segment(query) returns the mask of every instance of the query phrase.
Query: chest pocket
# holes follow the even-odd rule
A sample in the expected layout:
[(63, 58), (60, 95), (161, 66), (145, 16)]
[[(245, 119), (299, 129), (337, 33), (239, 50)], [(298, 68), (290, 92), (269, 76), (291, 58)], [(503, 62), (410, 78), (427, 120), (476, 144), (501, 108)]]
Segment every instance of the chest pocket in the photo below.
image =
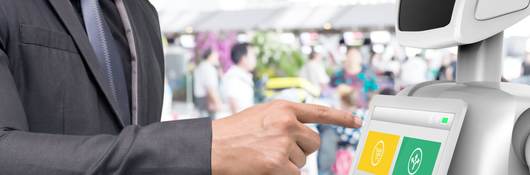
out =
[(70, 35), (65, 33), (44, 28), (22, 24), (20, 27), (20, 35), (22, 43), (32, 45), (50, 48), (51, 49), (55, 49), (74, 53), (78, 53), (77, 49), (73, 40)]
[(31, 131), (49, 133), (63, 133), (67, 121), (72, 120), (64, 118), (65, 114), (75, 116), (80, 114), (69, 114), (77, 107), (73, 105), (82, 104), (73, 102), (70, 99), (75, 93), (80, 100), (86, 100), (86, 98), (81, 98), (81, 94), (90, 94), (85, 92), (91, 83), (85, 70), (84, 65), (72, 37), (68, 34), (59, 30), (55, 30), (42, 26), (36, 26), (23, 24), (19, 26), (19, 43), (18, 58), (13, 60), (13, 66), (16, 71), (15, 80), (22, 82), (19, 89), (26, 113)]

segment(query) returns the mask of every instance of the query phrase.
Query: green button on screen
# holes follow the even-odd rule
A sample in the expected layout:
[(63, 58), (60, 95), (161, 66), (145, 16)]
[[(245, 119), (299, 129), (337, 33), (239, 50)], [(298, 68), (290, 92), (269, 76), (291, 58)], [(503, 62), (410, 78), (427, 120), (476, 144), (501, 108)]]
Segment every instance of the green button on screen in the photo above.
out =
[(440, 147), (440, 143), (419, 139), (412, 138), (408, 137), (404, 137), (392, 175), (427, 175), (432, 174), (436, 161)]
[(448, 124), (449, 120), (449, 118), (448, 117), (444, 117), (441, 119), (441, 123), (444, 124)]

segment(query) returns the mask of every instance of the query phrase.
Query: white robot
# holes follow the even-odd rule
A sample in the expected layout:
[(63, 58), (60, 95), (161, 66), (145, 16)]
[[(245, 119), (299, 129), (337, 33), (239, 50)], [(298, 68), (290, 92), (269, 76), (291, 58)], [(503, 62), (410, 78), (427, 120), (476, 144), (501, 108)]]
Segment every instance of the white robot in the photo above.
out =
[(400, 92), (399, 96), (461, 99), (469, 105), (449, 169), (448, 174), (463, 175), (510, 175), (529, 174), (530, 150), (530, 86), (519, 85), (501, 82), (503, 30), (513, 25), (530, 14), (530, 0), (398, 0), (398, 22), (396, 26), (397, 36), (401, 44), (405, 46), (420, 48), (438, 48), (454, 46), (459, 46), (458, 56), (456, 82), (426, 82), (406, 89)]

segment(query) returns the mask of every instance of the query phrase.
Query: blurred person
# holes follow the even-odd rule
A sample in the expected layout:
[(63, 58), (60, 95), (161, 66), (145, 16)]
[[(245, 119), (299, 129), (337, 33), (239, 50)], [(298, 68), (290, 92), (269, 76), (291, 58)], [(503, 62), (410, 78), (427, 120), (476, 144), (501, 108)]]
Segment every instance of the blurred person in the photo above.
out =
[(530, 52), (527, 51), (521, 63), (520, 77), (510, 80), (512, 81), (510, 82), (524, 84), (530, 85)]
[(371, 66), (376, 73), (383, 72), (387, 70), (387, 66), (390, 66), (386, 63), (389, 61), (386, 61), (383, 57), (383, 55), (379, 53), (374, 53), (376, 54), (373, 54), (370, 60)]
[(442, 60), (442, 64), (438, 71), (437, 75), (436, 76), (436, 80), (443, 80), (454, 81), (456, 78), (456, 57), (454, 54), (450, 54), (450, 55)]
[(322, 106), (279, 101), (256, 106), (223, 120), (196, 119), (160, 123), (164, 88), (164, 56), (162, 49), (161, 33), (156, 9), (146, 0), (6, 0), (0, 3), (0, 101), (0, 174), (5, 175), (135, 174), (232, 175), (299, 174), (299, 168), (305, 164), (305, 158), (319, 147), (319, 136), (302, 123), (317, 123), (334, 124), (350, 127), (360, 127), (360, 120), (347, 113)]
[[(318, 152), (318, 167), (319, 175), (334, 175), (344, 171), (344, 169), (349, 169), (350, 165), (343, 166), (345, 162), (344, 159), (346, 156), (346, 160), (350, 159), (352, 155), (345, 154), (349, 151), (344, 151), (344, 148), (341, 149), (340, 144), (344, 143), (345, 141), (341, 139), (341, 134), (344, 134), (344, 128), (339, 128), (332, 125), (328, 125), (323, 124), (316, 126), (320, 134), (321, 146)], [(339, 98), (340, 106), (337, 106), (339, 110), (351, 113), (357, 111), (356, 103), (358, 94), (352, 87), (348, 85), (342, 84), (337, 87), (336, 91)]]
[(372, 65), (372, 61), (373, 56), (375, 53), (373, 49), (373, 47), (374, 43), (372, 42), (371, 38), (367, 37), (369, 38), (364, 38), (363, 41), (362, 45), (360, 47), (356, 48), (360, 53), (361, 54), (361, 58), (362, 64), (367, 65)]
[(385, 88), (383, 89), (378, 93), (381, 95), (385, 95), (394, 96), (398, 94), (398, 93), (395, 89), (389, 88)]
[(389, 62), (387, 62), (387, 68), (384, 70), (392, 72), (394, 75), (398, 75), (400, 74), (401, 66), (401, 62), (400, 62), (398, 57), (396, 56), (392, 56)]
[(231, 68), (227, 71), (222, 80), (222, 88), (224, 95), (227, 100), (229, 106), (232, 113), (236, 113), (254, 105), (254, 91), (253, 72), (256, 66), (257, 59), (253, 47), (248, 43), (239, 43), (232, 47), (231, 54), (231, 58), (234, 64)]
[(322, 55), (314, 50), (310, 53), (309, 57), (309, 61), (300, 69), (299, 76), (307, 80), (313, 85), (318, 88), (322, 90), (326, 89), (330, 81), (330, 79), (326, 72), (323, 61), (322, 60)]
[(342, 68), (333, 75), (331, 82), (332, 87), (336, 87), (343, 84), (350, 86), (354, 89), (354, 91), (359, 93), (356, 102), (357, 108), (367, 108), (369, 99), (373, 93), (379, 89), (376, 76), (368, 66), (363, 65), (362, 56), (359, 50), (354, 47), (352, 47), (347, 50), (345, 61)]
[(401, 70), (401, 74), (400, 78), (403, 86), (407, 86), (416, 84), (427, 81), (428, 79), (428, 74), (429, 68), (428, 64), (424, 58), (419, 54), (415, 56), (406, 60), (404, 64), (402, 65)]
[(396, 43), (389, 46), (388, 47), (388, 52), (386, 52), (387, 55), (385, 56), (390, 57), (390, 61), (386, 67), (387, 68), (386, 71), (391, 71), (396, 76), (401, 74), (401, 67), (404, 59), (405, 60), (406, 59), (406, 55), (404, 49)]
[(375, 54), (373, 57), (372, 66), (377, 74), (389, 72), (393, 73), (394, 75), (398, 75), (400, 72), (401, 67), (400, 69), (401, 64), (397, 57), (395, 56), (390, 57), (388, 58), (384, 58), (382, 54)]
[(355, 89), (348, 85), (343, 84), (338, 86), (336, 91), (340, 100), (340, 105), (339, 109), (341, 110), (348, 111), (355, 111), (357, 110), (357, 106), (356, 103), (358, 98), (359, 92), (355, 90)]
[(318, 150), (317, 161), (319, 175), (333, 175), (333, 167), (336, 161), (336, 157), (337, 157), (336, 153), (339, 148), (338, 144), (340, 140), (340, 137), (336, 130), (335, 126), (322, 124), (317, 126), (318, 131), (320, 135), (321, 144), (320, 145), (320, 149)]
[(529, 75), (530, 77), (530, 52), (527, 52), (524, 59), (522, 63), (522, 76), (528, 77)]
[(353, 165), (352, 163), (354, 159), (353, 150), (350, 148), (341, 148), (337, 150), (336, 155), (336, 161), (333, 166), (332, 169), (334, 174), (337, 175), (349, 175), (349, 174), (352, 169)]
[(194, 71), (193, 73), (194, 79), (194, 89), (195, 105), (199, 112), (201, 116), (206, 116), (214, 120), (216, 112), (220, 110), (222, 106), (222, 102), (219, 94), (220, 78), (218, 73), (219, 57), (218, 53), (209, 49), (204, 54), (200, 63)]

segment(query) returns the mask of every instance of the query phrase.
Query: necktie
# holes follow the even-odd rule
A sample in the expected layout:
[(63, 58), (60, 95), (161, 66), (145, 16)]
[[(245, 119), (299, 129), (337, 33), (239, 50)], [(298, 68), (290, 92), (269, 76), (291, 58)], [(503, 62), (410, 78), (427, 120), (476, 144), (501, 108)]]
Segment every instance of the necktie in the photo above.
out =
[(81, 7), (87, 33), (90, 43), (96, 54), (100, 67), (101, 67), (112, 95), (119, 106), (122, 119), (126, 124), (130, 124), (131, 120), (130, 104), (129, 103), (129, 95), (127, 91), (127, 84), (125, 78), (122, 61), (116, 45), (117, 45), (109, 27), (105, 20), (98, 0), (81, 0)]

